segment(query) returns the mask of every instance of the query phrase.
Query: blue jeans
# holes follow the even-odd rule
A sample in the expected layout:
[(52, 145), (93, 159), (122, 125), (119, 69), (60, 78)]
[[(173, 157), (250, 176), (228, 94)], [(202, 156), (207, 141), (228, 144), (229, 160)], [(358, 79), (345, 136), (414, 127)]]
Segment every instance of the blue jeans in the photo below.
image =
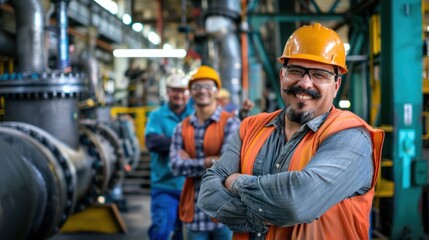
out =
[(170, 239), (177, 240), (183, 240), (182, 224), (178, 216), (178, 206), (180, 199), (180, 191), (167, 190), (155, 189), (151, 189), (151, 213), (152, 223), (149, 229), (148, 233), (151, 240), (166, 240)]
[(214, 230), (212, 231), (193, 231), (189, 229), (186, 229), (186, 233), (187, 237), (188, 240), (228, 240), (232, 239), (232, 232), (228, 227), (224, 226), (223, 228)]

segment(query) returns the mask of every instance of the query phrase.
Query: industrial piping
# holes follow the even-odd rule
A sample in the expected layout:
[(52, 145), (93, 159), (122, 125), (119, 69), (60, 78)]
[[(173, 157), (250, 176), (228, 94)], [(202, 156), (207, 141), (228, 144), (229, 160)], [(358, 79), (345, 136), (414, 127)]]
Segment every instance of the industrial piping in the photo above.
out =
[[(0, 84), (0, 94), (5, 99), (5, 122), (0, 123), (0, 203), (0, 237), (7, 239), (45, 239), (57, 233), (70, 215), (85, 208), (96, 201), (97, 197), (107, 193), (124, 178), (124, 166), (127, 160), (124, 154), (122, 139), (106, 124), (88, 120), (79, 120), (78, 102), (88, 90), (86, 78), (81, 74), (64, 73), (62, 69), (55, 71), (47, 71), (45, 66), (44, 27), (43, 9), (39, 0), (16, 0), (10, 2), (15, 10), (17, 28), (16, 32), (19, 72), (4, 77)], [(65, 23), (59, 23), (63, 28)]]
[(217, 56), (212, 60), (215, 68), (218, 68), (223, 86), (231, 92), (231, 102), (237, 105), (240, 105), (241, 82), (241, 73), (242, 69), (241, 58), (241, 50), (239, 38), (237, 32), (238, 27), (237, 26), (240, 18), (241, 8), (240, 2), (237, 0), (218, 0), (212, 2), (205, 15), (205, 28), (210, 40), (214, 41), (214, 56)]

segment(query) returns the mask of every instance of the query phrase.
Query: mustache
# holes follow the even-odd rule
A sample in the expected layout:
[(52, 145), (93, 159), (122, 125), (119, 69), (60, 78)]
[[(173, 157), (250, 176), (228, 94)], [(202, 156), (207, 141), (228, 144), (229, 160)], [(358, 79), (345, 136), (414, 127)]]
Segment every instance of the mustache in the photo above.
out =
[(293, 86), (289, 88), (286, 88), (282, 89), (284, 93), (285, 93), (289, 95), (294, 95), (298, 93), (301, 93), (310, 95), (313, 99), (317, 99), (321, 98), (321, 94), (318, 92), (314, 90), (308, 89), (309, 90), (301, 88), (303, 87), (297, 86)]

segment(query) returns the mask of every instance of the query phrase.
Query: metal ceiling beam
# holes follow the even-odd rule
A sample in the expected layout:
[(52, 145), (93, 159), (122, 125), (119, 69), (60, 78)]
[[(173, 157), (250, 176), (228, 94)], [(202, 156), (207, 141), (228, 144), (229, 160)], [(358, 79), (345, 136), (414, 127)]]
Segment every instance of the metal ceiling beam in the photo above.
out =
[(379, 0), (368, 0), (366, 1), (362, 1), (359, 3), (352, 6), (346, 11), (348, 13), (344, 16), (346, 16), (343, 20), (343, 21), (338, 23), (331, 28), (336, 31), (337, 30), (343, 26), (348, 24), (351, 20), (351, 17), (354, 15), (359, 15), (369, 9), (372, 9), (379, 5)]
[(251, 22), (251, 26), (258, 28), (262, 25), (266, 23), (271, 21), (280, 22), (285, 22), (308, 21), (343, 21), (347, 18), (347, 14), (338, 14), (334, 13), (330, 14), (326, 14), (304, 13), (277, 13), (273, 14), (250, 14), (248, 17)]

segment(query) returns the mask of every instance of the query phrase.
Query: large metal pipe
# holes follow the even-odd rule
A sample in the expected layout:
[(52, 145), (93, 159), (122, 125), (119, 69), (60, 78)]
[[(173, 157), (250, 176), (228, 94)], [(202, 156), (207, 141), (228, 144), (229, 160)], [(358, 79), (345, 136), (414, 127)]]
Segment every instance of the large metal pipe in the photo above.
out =
[[(58, 226), (68, 215), (72, 209), (74, 192), (72, 175), (69, 166), (63, 157), (63, 166), (56, 161), (56, 158), (62, 156), (61, 152), (52, 153), (48, 147), (43, 144), (43, 136), (33, 131), (32, 134), (39, 137), (39, 141), (29, 135), (17, 129), (0, 126), (0, 141), (3, 143), (2, 158), (0, 162), (2, 174), (0, 174), (0, 181), (2, 196), (2, 212), (0, 212), (0, 232), (2, 237), (5, 236), (5, 239), (26, 239), (30, 238), (39, 239), (47, 238), (52, 232), (57, 231)], [(51, 144), (51, 148), (55, 147), (57, 143), (53, 143), (45, 138), (44, 143)], [(69, 170), (63, 172), (61, 168)]]
[(240, 104), (241, 78), (242, 67), (241, 60), (241, 51), (239, 39), (237, 32), (237, 24), (240, 17), (241, 6), (239, 0), (218, 0), (212, 2), (208, 8), (205, 17), (206, 31), (213, 42), (215, 47), (216, 56), (213, 65), (218, 66), (223, 85), (227, 89), (231, 92), (231, 102), (237, 105)]
[[(39, 186), (44, 184), (40, 176), (34, 168), (19, 154), (18, 149), (12, 149), (11, 145), (0, 139), (0, 150), (3, 154), (0, 154), (0, 187), (1, 191), (0, 200), (1, 213), (0, 222), (0, 236), (5, 239), (24, 239), (28, 234), (28, 232), (32, 230), (27, 228), (33, 224), (40, 225), (39, 213), (38, 210), (46, 207), (41, 200), (47, 197), (46, 191), (39, 191), (44, 188)], [(18, 208), (15, 206), (21, 206)]]
[(0, 127), (0, 149), (2, 153), (0, 157), (0, 208), (0, 235), (6, 239), (45, 239), (58, 232), (70, 215), (85, 208), (96, 201), (97, 197), (106, 193), (122, 182), (124, 175), (124, 170), (125, 159), (119, 137), (111, 130), (105, 126), (98, 125), (94, 122), (82, 123), (80, 131), (81, 146), (77, 152), (61, 142), (42, 129), (29, 124), (16, 122), (1, 122)]
[(76, 150), (78, 149), (79, 141), (77, 131), (78, 133), (78, 106), (77, 108), (78, 100), (76, 99), (67, 97), (61, 98), (57, 96), (55, 100), (47, 98), (46, 99), (16, 98), (6, 98), (4, 121), (15, 121), (28, 123), (39, 127), (45, 130), (72, 148)]
[(45, 46), (44, 26), (44, 12), (42, 4), (40, 0), (10, 0), (11, 5), (13, 6), (15, 11), (16, 25), (19, 26), (16, 30), (16, 34), (17, 50), (17, 55), (19, 60), (18, 67), (18, 71), (27, 72), (42, 72), (46, 70)]

